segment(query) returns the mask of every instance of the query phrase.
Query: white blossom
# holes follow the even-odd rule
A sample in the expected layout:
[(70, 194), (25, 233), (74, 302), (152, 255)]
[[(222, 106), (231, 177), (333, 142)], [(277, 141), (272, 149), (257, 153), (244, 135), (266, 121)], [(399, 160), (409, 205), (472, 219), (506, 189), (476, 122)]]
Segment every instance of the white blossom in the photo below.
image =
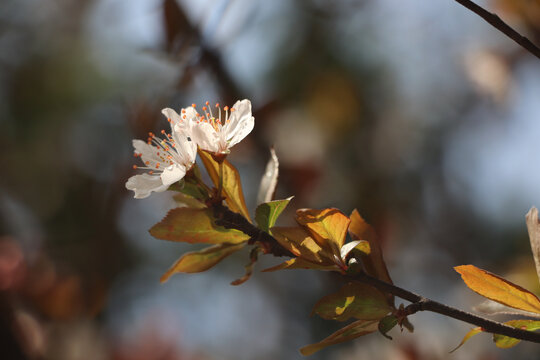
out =
[(146, 198), (153, 192), (160, 192), (164, 191), (172, 184), (182, 179), (194, 163), (197, 152), (196, 144), (190, 139), (187, 133), (183, 131), (181, 123), (166, 115), (171, 121), (172, 133), (168, 134), (162, 131), (164, 138), (156, 137), (153, 133), (149, 133), (149, 137), (147, 142), (137, 139), (133, 140), (134, 151), (134, 155), (143, 161), (144, 166), (133, 165), (135, 169), (143, 169), (148, 172), (130, 177), (126, 183), (126, 188), (135, 192), (134, 198)]
[(206, 106), (202, 107), (203, 114), (199, 114), (194, 103), (191, 108), (182, 109), (180, 128), (188, 132), (192, 140), (203, 150), (216, 154), (228, 154), (231, 148), (247, 136), (252, 130), (254, 126), (254, 118), (251, 112), (251, 101), (244, 99), (235, 103), (230, 110), (226, 105), (222, 110), (217, 103), (216, 108), (213, 112), (207, 101)]

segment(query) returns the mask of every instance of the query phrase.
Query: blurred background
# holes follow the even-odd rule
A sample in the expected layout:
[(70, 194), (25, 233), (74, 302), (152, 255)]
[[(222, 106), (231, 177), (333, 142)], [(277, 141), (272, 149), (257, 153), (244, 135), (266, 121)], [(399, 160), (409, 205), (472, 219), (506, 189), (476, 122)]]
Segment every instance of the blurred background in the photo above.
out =
[[(257, 274), (241, 287), (228, 284), (242, 275), (249, 256), (242, 251), (203, 275), (177, 275), (161, 286), (158, 278), (190, 245), (155, 240), (146, 231), (175, 205), (169, 193), (154, 194), (146, 200), (135, 200), (123, 185), (133, 171), (132, 140), (168, 126), (159, 110), (208, 101), (232, 105), (237, 99), (250, 98), (257, 125), (251, 135), (234, 149), (230, 159), (239, 168), (250, 209), (255, 210), (255, 195), (273, 144), (282, 165), (277, 197), (296, 196), (280, 223), (293, 223), (294, 207), (338, 207), (348, 214), (355, 208), (378, 230), (392, 277), (398, 285), (454, 306), (469, 309), (482, 300), (463, 285), (452, 266), (471, 263), (506, 277), (535, 292), (539, 291), (523, 216), (532, 205), (540, 206), (540, 168), (537, 157), (540, 134), (540, 62), (472, 13), (450, 0), (427, 1), (357, 0), (323, 1), (171, 0), (1, 0), (0, 13), (0, 359), (52, 359), (57, 360), (300, 359), (299, 347), (320, 340), (344, 325), (308, 316), (314, 303), (340, 286), (340, 279), (330, 274), (298, 271)], [(449, 356), (471, 325), (423, 312), (410, 318), (417, 328), (414, 334), (393, 330), (394, 342), (375, 334), (321, 351), (312, 359), (540, 359), (540, 347), (524, 343), (508, 351), (494, 348), (488, 335), (480, 335)], [(479, 3), (496, 12), (533, 41), (540, 42), (540, 0), (492, 0)], [(280, 259), (263, 258), (257, 269), (276, 264)]]

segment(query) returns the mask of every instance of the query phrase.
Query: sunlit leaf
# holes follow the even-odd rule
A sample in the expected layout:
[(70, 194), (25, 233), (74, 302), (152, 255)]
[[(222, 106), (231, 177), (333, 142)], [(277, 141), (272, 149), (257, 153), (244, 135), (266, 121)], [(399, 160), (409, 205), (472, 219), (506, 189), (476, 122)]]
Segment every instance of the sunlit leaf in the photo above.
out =
[(502, 278), (472, 265), (462, 265), (454, 268), (462, 277), (468, 287), (479, 294), (487, 298), (508, 306), (519, 309), (536, 313), (540, 313), (540, 300), (532, 293), (525, 289)]
[(387, 302), (386, 296), (378, 290), (368, 285), (356, 282), (352, 282), (345, 285), (336, 293), (324, 297), (316, 303), (311, 314), (315, 313), (325, 319), (332, 320), (345, 321), (351, 318), (367, 320), (376, 320), (381, 319), (387, 315), (392, 309)]
[(247, 281), (251, 277), (255, 263), (257, 262), (259, 253), (262, 250), (258, 247), (255, 247), (251, 249), (250, 254), (250, 263), (248, 263), (245, 267), (245, 275), (238, 279), (231, 282), (231, 285), (236, 286), (240, 285)]
[(295, 255), (308, 261), (327, 265), (331, 265), (334, 263), (331, 259), (331, 255), (324, 251), (314, 239), (310, 235), (307, 231), (300, 227), (274, 227), (270, 230), (279, 244)]
[(242, 243), (240, 244), (219, 244), (204, 249), (200, 251), (190, 252), (185, 254), (171, 266), (167, 272), (162, 276), (160, 280), (162, 283), (168, 280), (174, 273), (196, 273), (206, 271), (218, 263), (226, 257), (239, 250), (246, 244)]
[(277, 184), (278, 177), (279, 173), (279, 162), (276, 154), (274, 148), (271, 148), (270, 151), (271, 156), (266, 166), (265, 172), (261, 180), (257, 197), (257, 204), (265, 203), (270, 202), (273, 198)]
[(536, 267), (538, 277), (540, 282), (540, 223), (538, 217), (538, 210), (536, 207), (532, 207), (529, 211), (526, 216), (526, 222), (528, 230), (530, 241), (532, 251)]
[(288, 198), (283, 200), (277, 200), (263, 203), (259, 205), (256, 209), (255, 220), (259, 228), (267, 232), (274, 226), (280, 214), (281, 214), (293, 197)]
[(311, 355), (322, 349), (332, 345), (352, 340), (361, 336), (374, 332), (378, 330), (378, 320), (358, 320), (354, 322), (334, 333), (320, 342), (303, 347), (300, 351), (304, 356)]
[(449, 352), (451, 353), (457, 350), (458, 349), (466, 342), (471, 338), (476, 335), (482, 332), (482, 328), (481, 327), (477, 327), (472, 329), (466, 334), (462, 340), (458, 345), (458, 346), (451, 351)]
[(356, 209), (355, 209), (350, 216), (351, 222), (349, 228), (349, 232), (354, 240), (367, 240), (370, 244), (370, 254), (362, 258), (367, 273), (389, 283), (393, 283), (391, 279), (383, 258), (381, 247), (374, 230), (360, 215)]
[[(512, 321), (505, 322), (505, 324), (519, 329), (531, 331), (535, 331), (540, 329), (540, 321), (530, 320), (510, 320)], [(521, 340), (514, 338), (498, 334), (493, 334), (493, 340), (496, 346), (500, 348), (510, 348), (517, 345)]]
[(340, 269), (335, 265), (323, 265), (315, 263), (299, 258), (293, 258), (273, 267), (262, 270), (264, 272), (269, 272), (286, 269), (308, 269), (328, 271), (335, 271)]
[(392, 337), (386, 334), (398, 324), (398, 320), (396, 316), (392, 315), (388, 315), (381, 319), (378, 325), (378, 329), (379, 331), (382, 335), (392, 341)]
[(150, 234), (159, 239), (173, 241), (193, 243), (209, 243), (213, 244), (226, 243), (240, 243), (249, 240), (249, 236), (237, 230), (224, 228), (215, 224), (213, 218), (212, 209), (197, 209), (182, 207), (171, 210), (161, 222), (153, 226), (150, 230)]
[(299, 209), (296, 213), (296, 219), (298, 223), (306, 228), (321, 247), (330, 251), (338, 256), (340, 255), (340, 250), (344, 243), (348, 227), (350, 222), (349, 218), (336, 208), (329, 208), (321, 210), (311, 209)]
[(365, 255), (369, 255), (370, 251), (370, 245), (368, 241), (364, 240), (357, 240), (344, 244), (340, 251), (342, 260), (345, 260), (352, 250), (357, 250), (361, 253)]
[[(245, 202), (244, 196), (241, 183), (240, 176), (237, 169), (232, 164), (226, 160), (223, 161), (223, 195), (228, 206), (233, 211), (239, 213), (247, 219), (251, 221)], [(204, 165), (213, 183), (217, 187), (219, 183), (219, 164), (214, 160), (210, 154), (204, 151), (199, 151), (199, 154)]]

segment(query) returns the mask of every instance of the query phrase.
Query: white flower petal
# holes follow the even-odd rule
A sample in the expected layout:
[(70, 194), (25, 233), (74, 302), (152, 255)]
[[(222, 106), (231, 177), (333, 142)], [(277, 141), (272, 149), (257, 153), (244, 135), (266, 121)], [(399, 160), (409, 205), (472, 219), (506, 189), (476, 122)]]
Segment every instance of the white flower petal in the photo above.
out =
[(175, 127), (175, 131), (173, 131), (172, 135), (175, 142), (176, 146), (175, 150), (179, 155), (181, 159), (181, 163), (187, 167), (185, 168), (190, 168), (195, 161), (197, 153), (197, 144), (177, 127)]
[(164, 191), (169, 187), (164, 185), (159, 175), (139, 174), (141, 175), (135, 175), (129, 178), (125, 185), (127, 189), (135, 192), (134, 197), (138, 199), (146, 198), (153, 192), (160, 192)]
[(179, 114), (174, 110), (170, 108), (165, 108), (161, 111), (163, 115), (167, 117), (167, 119), (170, 119), (172, 124), (173, 123), (176, 124), (181, 122), (182, 119), (181, 118)]
[(145, 165), (150, 167), (155, 168), (156, 164), (162, 162), (158, 154), (160, 150), (154, 146), (150, 145), (145, 142), (141, 140), (136, 139), (132, 141), (135, 149), (135, 153), (141, 154), (141, 160)]
[(174, 164), (169, 166), (163, 170), (160, 177), (162, 182), (164, 186), (168, 186), (180, 180), (184, 177), (186, 172), (186, 168), (183, 166), (178, 164)]
[(219, 150), (219, 136), (215, 130), (210, 124), (202, 122), (193, 126), (191, 134), (193, 141), (202, 149), (211, 152), (217, 153)]
[(233, 107), (236, 110), (230, 114), (229, 123), (225, 125), (223, 131), (225, 132), (229, 148), (235, 145), (245, 138), (254, 128), (254, 118), (251, 111), (251, 102), (246, 99), (241, 101), (237, 101)]

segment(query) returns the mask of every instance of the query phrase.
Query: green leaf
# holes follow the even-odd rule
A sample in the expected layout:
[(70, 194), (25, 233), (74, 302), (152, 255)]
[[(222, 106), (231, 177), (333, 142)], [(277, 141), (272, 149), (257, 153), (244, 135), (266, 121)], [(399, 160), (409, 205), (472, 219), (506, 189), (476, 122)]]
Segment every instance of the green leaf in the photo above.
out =
[(341, 329), (319, 342), (303, 347), (300, 351), (302, 355), (307, 356), (311, 355), (326, 347), (351, 340), (370, 333), (377, 331), (378, 327), (378, 320), (358, 320)]
[(211, 209), (198, 209), (181, 207), (171, 210), (161, 222), (153, 226), (149, 231), (151, 235), (158, 239), (181, 242), (218, 244), (225, 243), (237, 244), (249, 240), (249, 236), (237, 230), (224, 228), (215, 224)]
[(314, 307), (312, 313), (316, 313), (323, 318), (329, 320), (345, 321), (351, 318), (366, 320), (379, 320), (393, 310), (388, 304), (386, 296), (378, 290), (368, 285), (357, 282), (350, 282), (344, 286), (336, 293), (323, 297)]
[(260, 204), (256, 209), (255, 218), (257, 224), (259, 228), (266, 232), (270, 232), (270, 228), (274, 226), (280, 214), (281, 214), (293, 197), (288, 198), (283, 200), (277, 200), (264, 203)]
[(208, 190), (202, 185), (203, 181), (201, 177), (200, 171), (197, 165), (198, 164), (194, 164), (191, 169), (187, 172), (186, 176), (180, 181), (173, 184), (169, 186), (168, 190), (175, 191), (179, 192), (194, 198), (203, 202), (209, 198)]
[(174, 273), (196, 273), (205, 271), (214, 266), (226, 257), (239, 250), (246, 245), (244, 242), (239, 244), (219, 244), (204, 249), (200, 251), (190, 252), (185, 254), (171, 266), (167, 272), (160, 279), (161, 283), (166, 282)]
[[(535, 331), (540, 329), (540, 321), (534, 320), (512, 320), (504, 323), (510, 326), (524, 330)], [(507, 349), (516, 346), (521, 340), (514, 338), (498, 334), (493, 334), (493, 340), (497, 347)]]
[(464, 336), (464, 337), (457, 347), (450, 351), (450, 354), (458, 349), (466, 342), (471, 338), (476, 335), (482, 332), (482, 328), (481, 327), (477, 327), (472, 329)]
[[(232, 164), (225, 159), (223, 162), (223, 195), (228, 206), (233, 211), (239, 213), (251, 222), (245, 201), (241, 183), (240, 176), (237, 169)], [(213, 183), (217, 187), (219, 183), (219, 164), (212, 157), (212, 155), (207, 152), (199, 150), (199, 154), (204, 165)]]
[(199, 184), (188, 181), (185, 181), (183, 186), (180, 190), (180, 192), (184, 194), (192, 197), (198, 200), (203, 201), (209, 198), (209, 195), (206, 189)]
[(398, 324), (398, 320), (396, 316), (392, 315), (388, 315), (381, 319), (378, 325), (379, 332), (385, 337), (390, 340), (393, 338), (386, 334)]

